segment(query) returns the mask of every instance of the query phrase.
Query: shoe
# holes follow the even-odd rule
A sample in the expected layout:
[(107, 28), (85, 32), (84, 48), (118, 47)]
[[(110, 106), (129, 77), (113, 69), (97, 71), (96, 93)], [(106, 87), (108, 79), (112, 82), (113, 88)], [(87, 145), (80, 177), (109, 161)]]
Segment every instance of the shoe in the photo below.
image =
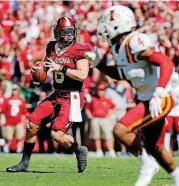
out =
[(174, 185), (172, 186), (179, 186), (179, 178), (174, 178)]
[(144, 161), (142, 165), (141, 163), (141, 167), (139, 177), (137, 181), (134, 186), (148, 186), (150, 184), (153, 177), (159, 170), (159, 166), (154, 159), (155, 158), (151, 158), (149, 159), (147, 160), (149, 161)]
[(17, 149), (16, 152), (17, 153), (19, 154), (23, 152), (23, 150), (21, 149)]
[(111, 151), (107, 151), (105, 154), (105, 156), (114, 158), (115, 156), (116, 158), (116, 154), (114, 150), (109, 150)]
[(6, 171), (9, 172), (26, 172), (28, 170), (29, 166), (29, 162), (27, 161), (21, 161), (19, 164), (6, 168)]
[(97, 150), (96, 153), (96, 157), (99, 158), (103, 157), (104, 155), (103, 151), (101, 150)]
[(4, 153), (9, 153), (9, 145), (4, 145), (3, 150)]
[(78, 146), (78, 151), (74, 154), (76, 154), (77, 161), (78, 173), (82, 173), (85, 169), (87, 165), (87, 157), (88, 149), (86, 147), (82, 146), (80, 146), (79, 148)]
[(179, 186), (179, 167), (177, 167), (174, 171), (170, 173), (171, 177), (172, 177), (174, 182), (174, 186)]
[(124, 157), (128, 157), (128, 156), (127, 152), (121, 152), (121, 156)]

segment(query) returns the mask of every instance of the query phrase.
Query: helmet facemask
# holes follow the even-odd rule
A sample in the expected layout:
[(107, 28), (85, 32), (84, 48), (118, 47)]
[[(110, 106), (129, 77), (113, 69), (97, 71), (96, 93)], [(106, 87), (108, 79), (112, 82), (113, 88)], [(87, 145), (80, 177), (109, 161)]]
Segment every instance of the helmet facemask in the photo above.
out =
[(63, 43), (65, 46), (66, 47), (70, 45), (74, 42), (76, 41), (77, 35), (77, 31), (75, 27), (67, 27), (63, 29), (60, 29), (56, 27), (54, 30), (54, 34), (55, 38), (58, 42)]

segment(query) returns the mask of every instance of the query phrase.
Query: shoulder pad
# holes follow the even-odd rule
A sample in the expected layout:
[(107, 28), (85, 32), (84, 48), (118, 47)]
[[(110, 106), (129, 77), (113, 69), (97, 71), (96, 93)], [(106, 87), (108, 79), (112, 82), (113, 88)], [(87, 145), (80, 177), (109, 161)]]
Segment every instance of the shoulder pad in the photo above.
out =
[(131, 50), (131, 54), (135, 54), (142, 51), (149, 49), (154, 47), (154, 44), (150, 37), (146, 34), (140, 33), (139, 34), (133, 35), (131, 39), (130, 38), (130, 43), (129, 43)]
[(81, 42), (76, 42), (75, 47), (77, 47), (77, 50), (82, 50), (91, 51), (91, 48), (89, 44)]
[(86, 57), (84, 56), (86, 52), (88, 52), (92, 50), (89, 44), (78, 42), (74, 44), (76, 56), (74, 56), (78, 59), (81, 59)]

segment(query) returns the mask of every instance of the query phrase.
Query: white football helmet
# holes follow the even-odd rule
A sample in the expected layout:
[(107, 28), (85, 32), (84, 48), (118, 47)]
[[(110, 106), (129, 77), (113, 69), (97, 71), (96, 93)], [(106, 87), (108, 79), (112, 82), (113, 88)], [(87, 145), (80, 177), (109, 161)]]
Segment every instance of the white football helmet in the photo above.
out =
[(97, 31), (98, 36), (103, 42), (107, 40), (109, 44), (110, 42), (111, 44), (111, 40), (118, 35), (126, 32), (133, 31), (131, 30), (137, 26), (134, 14), (133, 14), (132, 10), (125, 6), (117, 5), (106, 9), (102, 15), (101, 19), (99, 21)]

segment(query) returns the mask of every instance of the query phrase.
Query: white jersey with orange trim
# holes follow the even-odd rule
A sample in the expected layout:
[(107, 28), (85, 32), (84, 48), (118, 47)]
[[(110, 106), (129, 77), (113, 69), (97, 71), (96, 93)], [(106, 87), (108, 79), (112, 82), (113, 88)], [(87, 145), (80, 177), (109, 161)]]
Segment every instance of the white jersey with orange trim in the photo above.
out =
[(172, 109), (168, 115), (169, 116), (176, 116), (174, 117), (178, 116), (179, 118), (179, 74), (176, 72), (174, 72), (171, 77), (170, 84), (169, 84), (171, 88), (171, 89), (170, 93), (173, 99), (174, 103), (174, 105)]
[(158, 79), (158, 73), (157, 66), (147, 61), (137, 59), (137, 55), (142, 51), (144, 51), (151, 48), (154, 48), (154, 45), (152, 41), (148, 35), (135, 31), (128, 35), (122, 43), (119, 49), (116, 50), (117, 47), (115, 43), (111, 48), (113, 54), (115, 58), (117, 67), (118, 67), (118, 71), (121, 79), (125, 79), (131, 82), (132, 86), (136, 89), (137, 100), (138, 99), (142, 101), (146, 101), (150, 100), (157, 85)]

